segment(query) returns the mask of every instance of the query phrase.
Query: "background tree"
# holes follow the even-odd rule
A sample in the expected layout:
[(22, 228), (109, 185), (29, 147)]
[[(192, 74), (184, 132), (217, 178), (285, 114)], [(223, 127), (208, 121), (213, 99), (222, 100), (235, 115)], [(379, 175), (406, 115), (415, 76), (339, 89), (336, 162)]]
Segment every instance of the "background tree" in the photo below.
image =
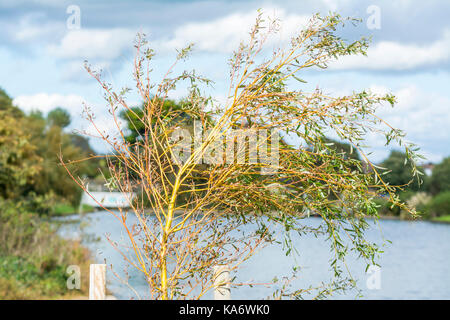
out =
[[(78, 135), (65, 133), (63, 129), (70, 124), (70, 117), (68, 112), (60, 107), (49, 112), (48, 116), (44, 117), (41, 111), (32, 111), (28, 116), (18, 108), (12, 105), (12, 100), (5, 91), (0, 89), (0, 181), (0, 197), (4, 199), (26, 199), (30, 200), (29, 207), (37, 213), (50, 213), (55, 202), (62, 201), (77, 204), (81, 194), (80, 190), (73, 181), (65, 173), (65, 169), (60, 165), (58, 157), (61, 150), (73, 160), (82, 159), (94, 154), (86, 138)], [(95, 163), (83, 162), (77, 167), (80, 175), (92, 177), (98, 174)]]
[[(414, 178), (412, 171), (413, 164), (409, 160), (406, 154), (402, 152), (394, 150), (390, 154), (380, 165), (380, 166), (385, 168), (389, 168), (389, 172), (384, 175), (384, 180), (391, 185), (400, 186), (404, 189), (415, 191), (422, 189), (422, 183), (419, 183), (419, 180)], [(425, 177), (422, 171), (420, 171), (423, 177)]]
[[(37, 194), (42, 194), (52, 193), (58, 198), (67, 201), (73, 205), (77, 205), (80, 199), (81, 194), (80, 190), (70, 177), (65, 174), (65, 170), (59, 163), (59, 156), (60, 152), (64, 152), (71, 161), (81, 160), (90, 156), (84, 151), (73, 144), (71, 135), (64, 133), (60, 127), (56, 126), (51, 126), (32, 139), (33, 144), (37, 147), (37, 152), (43, 160), (41, 169), (38, 176), (35, 179), (35, 183), (32, 187)], [(78, 174), (87, 177), (93, 177), (98, 174), (94, 163), (82, 162), (77, 168)]]
[(29, 133), (25, 131), (27, 127), (26, 119), (22, 117), (15, 117), (16, 112), (11, 109), (0, 110), (0, 198), (7, 199), (18, 199), (24, 196), (27, 190), (29, 185), (33, 185), (38, 174), (42, 168), (42, 158), (37, 154), (36, 147), (31, 142)]
[(12, 100), (4, 90), (0, 88), (0, 111), (6, 111), (11, 112), (11, 115), (18, 117), (23, 115), (23, 112), (12, 104)]
[(79, 134), (74, 133), (70, 133), (69, 136), (71, 140), (71, 143), (76, 147), (80, 149), (87, 155), (93, 155), (97, 153), (91, 148), (89, 141), (86, 137)]
[(430, 190), (432, 194), (437, 194), (443, 192), (450, 191), (450, 157), (446, 157), (442, 162), (438, 164), (433, 168), (432, 175), (430, 181)]
[(334, 149), (337, 153), (341, 153), (346, 157), (356, 160), (361, 160), (360, 158), (357, 150), (353, 148), (353, 146), (349, 143), (343, 143), (327, 137), (325, 137), (324, 140), (325, 143), (330, 144), (330, 148)]
[[(127, 127), (129, 133), (127, 137), (128, 141), (133, 143), (140, 139), (144, 139), (145, 127), (142, 123), (141, 119), (143, 118), (145, 111), (145, 104), (141, 105), (143, 106), (130, 108), (130, 110), (122, 110), (121, 117), (126, 121)], [(161, 103), (161, 117), (166, 117), (170, 114), (172, 119), (177, 116), (177, 112), (179, 112), (181, 108), (179, 104), (178, 104), (173, 100), (167, 99), (169, 100), (159, 100), (159, 103)], [(156, 122), (153, 124), (156, 125)]]
[[(212, 123), (212, 116), (202, 112), (197, 105), (192, 105), (190, 101), (186, 99), (182, 99), (178, 101), (167, 99), (162, 99), (153, 95), (153, 103), (160, 106), (158, 109), (160, 114), (158, 116), (165, 122), (169, 123), (174, 126), (179, 126), (186, 129), (192, 134), (194, 134), (194, 121), (197, 120), (205, 122)], [(146, 107), (144, 102), (140, 107), (133, 107), (128, 110), (124, 110), (120, 113), (120, 117), (125, 120), (127, 125), (126, 140), (131, 143), (135, 143), (146, 139), (147, 130), (143, 119), (146, 115)], [(177, 199), (178, 202), (187, 202), (188, 194), (183, 192)], [(205, 180), (200, 176), (194, 173), (193, 183), (198, 183)], [(139, 194), (145, 204), (150, 205), (146, 195)], [(168, 178), (174, 180), (175, 176), (168, 170), (166, 174)], [(158, 126), (158, 123), (154, 117), (151, 121), (152, 126)], [(205, 164), (198, 164), (196, 171), (202, 170)], [(160, 145), (155, 146), (162, 152)], [(148, 144), (154, 144), (150, 140)], [(184, 189), (183, 185), (181, 188)]]
[(47, 122), (48, 122), (50, 126), (57, 126), (63, 129), (67, 127), (71, 122), (71, 118), (69, 113), (64, 109), (60, 107), (57, 107), (48, 113), (47, 118)]
[[(170, 121), (190, 128), (192, 129), (194, 120), (199, 118), (199, 110), (191, 110), (187, 112), (190, 108), (196, 108), (196, 106), (192, 106), (189, 101), (183, 100), (177, 102), (177, 101), (169, 99), (162, 99), (157, 96), (153, 98), (155, 102), (161, 104), (159, 117), (160, 117), (166, 121)], [(146, 130), (142, 120), (145, 114), (146, 106), (144, 102), (141, 107), (133, 107), (128, 110), (123, 110), (119, 116), (126, 121), (128, 131), (127, 134), (127, 140), (132, 143), (136, 142), (139, 139), (144, 139), (144, 137)], [(153, 125), (157, 125), (157, 121), (153, 119)], [(209, 117), (208, 117), (207, 121), (213, 120)]]
[[(52, 194), (57, 198), (69, 202), (74, 205), (78, 204), (81, 194), (80, 190), (70, 177), (65, 174), (65, 169), (59, 164), (59, 155), (61, 151), (67, 154), (68, 159), (74, 161), (86, 158), (92, 156), (93, 152), (86, 138), (72, 133), (68, 133), (64, 132), (64, 128), (70, 125), (70, 116), (68, 112), (62, 108), (57, 108), (49, 112), (46, 119), (35, 116), (29, 119), (29, 129), (32, 133), (32, 137), (31, 141), (36, 147), (38, 155), (43, 159), (42, 163), (42, 167), (38, 175), (35, 179), (34, 185), (29, 187), (39, 195)], [(98, 174), (95, 163), (82, 162), (77, 168), (79, 174), (86, 177), (93, 177)]]

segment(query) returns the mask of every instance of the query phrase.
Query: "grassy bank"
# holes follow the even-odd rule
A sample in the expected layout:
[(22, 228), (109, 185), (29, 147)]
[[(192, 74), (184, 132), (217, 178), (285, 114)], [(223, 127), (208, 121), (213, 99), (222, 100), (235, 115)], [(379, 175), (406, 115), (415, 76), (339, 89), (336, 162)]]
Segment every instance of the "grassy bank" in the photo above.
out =
[[(58, 235), (56, 226), (49, 222), (41, 220), (38, 215), (25, 209), (18, 203), (3, 201), (0, 205), (0, 299), (59, 299), (76, 295), (87, 294), (87, 278), (90, 255), (89, 251), (81, 245), (79, 241), (63, 239)], [(69, 275), (66, 271), (69, 265), (78, 265), (82, 273), (81, 282), (81, 290), (68, 290), (66, 282)]]
[(450, 215), (444, 215), (446, 216), (442, 216), (434, 218), (431, 220), (437, 222), (450, 223)]
[(81, 213), (86, 213), (93, 212), (94, 208), (91, 206), (84, 204), (82, 205), (81, 209), (70, 204), (64, 203), (60, 203), (56, 205), (53, 208), (52, 216), (66, 216)]
[[(86, 294), (87, 283), (82, 284), (82, 290), (68, 290), (66, 283), (69, 275), (66, 272), (66, 265), (54, 262), (49, 264), (45, 263), (39, 265), (21, 257), (11, 255), (9, 256), (0, 256), (0, 299), (17, 300), (30, 299), (34, 300), (39, 299), (54, 299), (69, 298), (80, 295), (80, 293)], [(84, 275), (87, 271), (87, 263), (81, 268), (85, 270)]]
[[(408, 207), (417, 211), (421, 220), (427, 221), (444, 222), (450, 222), (450, 192), (443, 192), (433, 196), (433, 195), (423, 192), (416, 192), (408, 191), (406, 192), (399, 193), (399, 197)], [(401, 209), (397, 207), (392, 207), (392, 205), (387, 198), (379, 197), (381, 198), (374, 199), (378, 206), (378, 212), (381, 217), (395, 217), (399, 219), (406, 220), (411, 219), (410, 213), (406, 210)]]

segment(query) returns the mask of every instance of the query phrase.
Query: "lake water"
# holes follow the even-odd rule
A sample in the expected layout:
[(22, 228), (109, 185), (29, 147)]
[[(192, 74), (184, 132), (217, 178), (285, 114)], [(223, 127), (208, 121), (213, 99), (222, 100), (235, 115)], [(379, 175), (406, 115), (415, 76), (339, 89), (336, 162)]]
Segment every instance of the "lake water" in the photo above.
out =
[[(369, 279), (377, 276), (365, 273), (366, 264), (349, 256), (347, 264), (364, 299), (450, 299), (450, 224), (443, 224), (419, 221), (406, 221), (384, 220), (367, 230), (367, 238), (382, 243), (383, 237), (393, 243), (385, 243), (384, 252), (378, 262), (382, 266), (378, 274), (380, 287), (374, 289)], [(99, 238), (98, 242), (88, 238), (84, 243), (93, 251), (96, 262), (112, 264), (116, 272), (122, 275), (125, 264), (123, 259), (106, 239), (105, 234), (109, 233), (114, 240), (120, 240), (124, 235), (120, 224), (108, 212), (97, 212), (83, 216), (80, 222), (64, 224), (60, 232), (67, 237), (77, 237), (82, 233)], [(299, 255), (297, 262), (303, 268), (293, 283), (297, 289), (320, 285), (321, 282), (329, 282), (332, 277), (332, 272), (329, 267), (330, 253), (329, 245), (322, 239), (306, 235), (294, 239)], [(263, 283), (268, 282), (276, 276), (289, 275), (294, 262), (293, 258), (285, 256), (280, 247), (270, 246), (262, 249), (253, 257), (240, 267), (236, 275), (239, 282), (248, 281)], [(232, 299), (263, 299), (269, 297), (275, 289), (262, 286), (240, 287), (232, 290)], [(119, 299), (137, 298), (133, 291), (116, 279), (111, 272), (108, 272), (108, 289)], [(130, 268), (130, 284), (144, 299), (147, 295), (148, 290), (142, 275)], [(333, 295), (330, 299), (356, 299), (356, 293), (352, 291), (345, 294)], [(320, 218), (308, 218), (303, 220), (306, 225), (315, 226), (320, 224)], [(78, 216), (63, 219), (78, 219)], [(211, 294), (205, 298), (213, 298)]]

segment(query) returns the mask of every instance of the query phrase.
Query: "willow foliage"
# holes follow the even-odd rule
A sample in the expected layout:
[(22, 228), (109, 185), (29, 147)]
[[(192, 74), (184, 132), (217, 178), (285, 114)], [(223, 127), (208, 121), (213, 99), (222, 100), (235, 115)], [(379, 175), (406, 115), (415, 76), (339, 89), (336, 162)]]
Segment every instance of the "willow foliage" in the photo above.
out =
[[(87, 70), (100, 84), (104, 90), (116, 132), (105, 132), (95, 125), (95, 116), (87, 109), (88, 118), (97, 130), (98, 137), (109, 144), (114, 153), (108, 158), (112, 178), (107, 181), (107, 185), (122, 192), (136, 191), (142, 195), (138, 200), (130, 198), (128, 203), (139, 222), (133, 226), (127, 224), (128, 212), (107, 210), (122, 224), (131, 244), (128, 250), (113, 242), (129, 263), (144, 274), (149, 286), (149, 297), (158, 299), (201, 298), (214, 286), (213, 266), (228, 265), (233, 271), (254, 254), (257, 247), (282, 242), (287, 254), (295, 254), (295, 244), (290, 240), (292, 234), (325, 234), (334, 258), (329, 263), (336, 277), (333, 283), (316, 288), (318, 297), (354, 283), (343, 270), (346, 254), (352, 250), (369, 264), (376, 263), (379, 247), (365, 238), (366, 218), (378, 218), (374, 197), (387, 194), (393, 205), (405, 207), (395, 195), (396, 187), (383, 182), (383, 171), (370, 162), (363, 147), (367, 134), (379, 134), (388, 143), (397, 142), (403, 146), (416, 174), (415, 161), (417, 157), (414, 146), (403, 141), (404, 134), (376, 116), (376, 108), (384, 103), (395, 104), (395, 97), (388, 95), (381, 96), (365, 91), (339, 97), (328, 96), (319, 89), (310, 91), (303, 89), (302, 71), (313, 68), (324, 69), (333, 61), (345, 55), (366, 54), (368, 39), (348, 42), (338, 36), (338, 28), (355, 20), (342, 18), (337, 13), (322, 17), (317, 15), (284, 47), (271, 51), (265, 46), (270, 36), (278, 31), (279, 20), (265, 22), (261, 13), (250, 33), (249, 41), (241, 44), (230, 59), (230, 86), (226, 103), (220, 104), (204, 94), (204, 89), (212, 82), (191, 71), (175, 75), (172, 67), (161, 81), (154, 81), (151, 72), (153, 53), (143, 35), (137, 37), (134, 77), (136, 89), (143, 101), (144, 111), (138, 114), (126, 103), (127, 87), (116, 93), (112, 87), (101, 79), (101, 75), (87, 66)], [(189, 88), (181, 106), (172, 110), (163, 105), (179, 82), (188, 82)], [(294, 288), (288, 280), (275, 292), (274, 296), (300, 298), (312, 289)], [(348, 143), (361, 158), (348, 156), (324, 137), (331, 133)], [(120, 121), (121, 113), (133, 118), (130, 123), (139, 123), (139, 135), (130, 140)], [(303, 218), (310, 215), (319, 215), (322, 222), (319, 228), (308, 227)], [(175, 64), (186, 59), (191, 46), (179, 51)], [(298, 145), (286, 143), (288, 137), (297, 137)], [(232, 153), (224, 152), (229, 145), (239, 147)], [(192, 126), (183, 122), (186, 117), (194, 121)], [(250, 142), (239, 144), (239, 134), (244, 134), (243, 141)], [(249, 151), (255, 144), (259, 149), (257, 153)], [(81, 187), (85, 188), (83, 180), (75, 178)], [(194, 135), (193, 139), (185, 136), (186, 132)], [(276, 152), (279, 158), (271, 158)]]

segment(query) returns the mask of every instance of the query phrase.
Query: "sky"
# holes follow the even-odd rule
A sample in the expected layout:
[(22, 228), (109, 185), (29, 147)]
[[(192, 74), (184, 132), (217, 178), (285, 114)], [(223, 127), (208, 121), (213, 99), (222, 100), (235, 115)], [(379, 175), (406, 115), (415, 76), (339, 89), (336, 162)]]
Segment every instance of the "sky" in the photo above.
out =
[[(281, 19), (281, 31), (275, 40), (281, 45), (303, 26), (311, 15), (318, 12), (324, 14), (334, 10), (342, 15), (363, 19), (360, 25), (343, 29), (343, 36), (352, 39), (363, 36), (373, 36), (367, 56), (346, 57), (332, 65), (324, 72), (309, 71), (305, 76), (309, 87), (321, 87), (324, 91), (338, 95), (350, 93), (354, 90), (368, 89), (378, 93), (392, 93), (397, 96), (398, 104), (393, 108), (381, 108), (379, 114), (392, 125), (405, 131), (408, 140), (418, 144), (428, 161), (437, 162), (450, 155), (450, 0), (370, 0), (225, 1), (155, 1), (133, 0), (122, 1), (0, 0), (0, 86), (14, 99), (14, 103), (25, 111), (40, 110), (44, 113), (58, 106), (66, 108), (71, 114), (73, 121), (69, 130), (86, 129), (89, 125), (81, 116), (84, 102), (91, 106), (104, 127), (108, 128), (106, 106), (101, 89), (82, 67), (85, 60), (102, 69), (104, 78), (118, 89), (125, 86), (133, 87), (132, 76), (134, 40), (138, 32), (144, 32), (156, 52), (153, 76), (158, 79), (175, 59), (178, 50), (192, 41), (195, 45), (191, 57), (182, 67), (189, 70), (193, 69), (214, 81), (214, 89), (210, 92), (219, 102), (226, 97), (229, 71), (227, 61), (241, 40), (245, 40), (259, 8), (267, 15)], [(377, 162), (383, 160), (389, 153), (381, 139), (372, 137), (367, 140), (374, 150), (370, 160)], [(173, 92), (173, 99), (182, 98), (185, 93), (182, 87)], [(102, 145), (95, 141), (90, 141), (94, 148), (102, 152)], [(140, 102), (138, 98), (131, 96), (131, 104)]]

